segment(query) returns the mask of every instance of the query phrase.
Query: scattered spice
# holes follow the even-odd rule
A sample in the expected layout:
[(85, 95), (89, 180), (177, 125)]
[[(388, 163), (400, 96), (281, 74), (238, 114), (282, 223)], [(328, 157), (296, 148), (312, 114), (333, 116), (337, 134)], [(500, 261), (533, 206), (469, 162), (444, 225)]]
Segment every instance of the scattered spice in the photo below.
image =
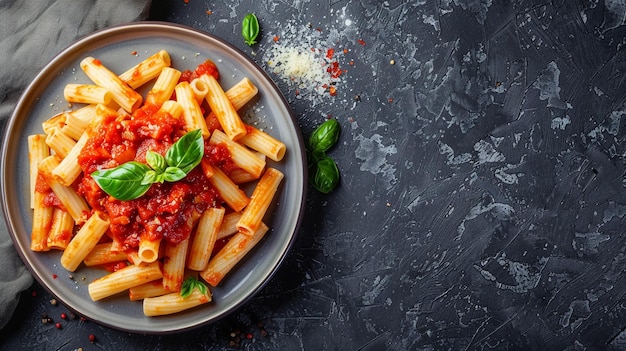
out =
[(131, 55), (136, 56), (137, 56), (138, 52), (137, 51), (133, 51), (132, 50)]
[(94, 334), (89, 334), (88, 338), (91, 343), (94, 343), (96, 340), (96, 338)]
[(65, 313), (61, 313), (61, 318), (65, 320), (66, 319), (68, 318), (67, 314)]
[(206, 13), (207, 15), (211, 15), (214, 13), (210, 10), (207, 10)]
[(360, 45), (365, 46), (366, 44), (364, 40), (362, 39), (358, 39), (357, 41)]
[(62, 324), (59, 322), (58, 321), (55, 325), (55, 328), (58, 329), (62, 329)]

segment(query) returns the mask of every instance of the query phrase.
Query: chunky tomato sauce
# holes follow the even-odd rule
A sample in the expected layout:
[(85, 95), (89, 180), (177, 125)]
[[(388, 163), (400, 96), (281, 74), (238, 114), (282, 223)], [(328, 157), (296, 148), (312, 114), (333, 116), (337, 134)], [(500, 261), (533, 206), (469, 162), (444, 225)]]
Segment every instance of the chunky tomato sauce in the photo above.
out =
[[(85, 197), (91, 208), (107, 213), (110, 220), (110, 231), (112, 239), (123, 245), (123, 249), (130, 250), (138, 247), (141, 238), (146, 237), (153, 240), (164, 239), (171, 243), (176, 244), (189, 237), (194, 221), (206, 208), (223, 205), (219, 195), (202, 171), (201, 167), (196, 167), (183, 179), (177, 182), (153, 183), (147, 193), (135, 200), (121, 201), (111, 197), (101, 190), (90, 175), (95, 170), (112, 168), (129, 161), (146, 162), (146, 153), (150, 150), (164, 155), (170, 146), (185, 133), (183, 120), (171, 117), (168, 113), (158, 112), (159, 106), (147, 105), (135, 111), (132, 116), (115, 114), (104, 118), (95, 130), (91, 130), (90, 137), (78, 160), (85, 174), (78, 185), (78, 193)], [(227, 148), (220, 145), (211, 145), (205, 140), (205, 158), (217, 166), (232, 164)]]

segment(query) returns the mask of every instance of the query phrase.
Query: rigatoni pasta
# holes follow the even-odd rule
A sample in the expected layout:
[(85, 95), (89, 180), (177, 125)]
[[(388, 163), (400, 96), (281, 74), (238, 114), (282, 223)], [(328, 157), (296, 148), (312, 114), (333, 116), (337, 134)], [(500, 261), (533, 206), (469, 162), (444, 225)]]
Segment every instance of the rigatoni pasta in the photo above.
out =
[[(280, 140), (244, 123), (237, 112), (259, 93), (257, 87), (246, 77), (226, 91), (219, 83), (217, 68), (209, 60), (192, 72), (174, 69), (168, 51), (159, 51), (118, 76), (96, 58), (86, 57), (79, 64), (91, 82), (78, 82), (65, 87), (66, 98), (74, 109), (52, 117), (41, 125), (45, 134), (29, 136), (31, 206), (33, 210), (31, 249), (35, 251), (62, 250), (61, 264), (67, 271), (76, 271), (82, 267), (107, 267), (112, 270), (88, 284), (89, 295), (95, 302), (126, 291), (130, 300), (142, 300), (145, 316), (153, 316), (175, 313), (211, 302), (213, 298), (211, 291), (195, 285), (186, 285), (186, 279), (201, 277), (212, 286), (216, 287), (269, 230), (263, 219), (284, 175), (273, 167), (268, 167), (266, 157), (275, 162), (282, 160), (286, 147)], [(177, 145), (184, 135), (200, 130), (201, 157), (190, 169), (181, 170), (189, 154), (171, 156), (189, 145)], [(146, 175), (138, 182), (128, 177), (124, 167), (134, 167), (134, 172), (149, 174), (153, 181), (136, 197), (121, 200), (109, 194), (101, 182), (130, 191), (145, 184)], [(111, 171), (104, 177), (96, 179), (95, 171)], [(220, 124), (208, 126), (209, 119)]]

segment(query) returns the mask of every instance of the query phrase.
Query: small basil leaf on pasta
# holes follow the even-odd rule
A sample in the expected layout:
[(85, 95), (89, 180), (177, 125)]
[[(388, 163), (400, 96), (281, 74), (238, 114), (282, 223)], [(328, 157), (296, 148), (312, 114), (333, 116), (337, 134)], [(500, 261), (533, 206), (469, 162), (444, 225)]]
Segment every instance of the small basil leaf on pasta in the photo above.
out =
[(166, 162), (165, 158), (160, 154), (156, 152), (152, 151), (148, 151), (146, 154), (146, 161), (151, 168), (157, 172), (160, 173), (164, 172), (165, 169), (167, 165)]
[(96, 171), (91, 174), (92, 177), (103, 191), (117, 199), (125, 201), (135, 199), (141, 196), (150, 188), (151, 184), (142, 184), (145, 175), (150, 169), (148, 166), (142, 163), (131, 161), (110, 169), (100, 170)]
[(163, 177), (165, 181), (172, 182), (178, 181), (182, 179), (186, 176), (185, 172), (179, 168), (175, 167), (167, 167), (167, 168), (163, 174)]
[(180, 168), (184, 173), (188, 173), (201, 162), (204, 152), (204, 141), (200, 129), (187, 133), (171, 146), (166, 153), (165, 158), (168, 166)]

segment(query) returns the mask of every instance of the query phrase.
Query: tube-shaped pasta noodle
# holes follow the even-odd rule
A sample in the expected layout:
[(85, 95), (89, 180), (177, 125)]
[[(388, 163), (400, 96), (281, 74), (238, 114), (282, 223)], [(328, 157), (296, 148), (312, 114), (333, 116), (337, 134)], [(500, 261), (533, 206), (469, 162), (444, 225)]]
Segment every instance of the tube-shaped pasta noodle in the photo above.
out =
[(65, 250), (73, 236), (73, 234), (75, 223), (73, 218), (66, 210), (56, 207), (54, 207), (52, 224), (48, 235), (47, 244), (50, 249)]
[(123, 251), (114, 249), (113, 242), (107, 242), (98, 244), (94, 247), (84, 259), (83, 261), (86, 266), (93, 266), (100, 265), (117, 262), (126, 261), (128, 255)]
[(146, 235), (142, 235), (140, 239), (138, 251), (137, 252), (142, 262), (150, 263), (155, 261), (159, 255), (159, 248), (161, 243), (160, 239), (155, 240), (150, 238)]
[(45, 194), (35, 191), (34, 195), (35, 201), (33, 216), (33, 222), (31, 232), (31, 238), (30, 249), (33, 251), (48, 251), (49, 249), (47, 244), (48, 234), (53, 222), (53, 207), (47, 206), (44, 203)]
[(220, 207), (221, 208), (207, 208), (204, 212), (198, 223), (192, 245), (191, 246), (187, 263), (187, 268), (198, 271), (205, 269), (207, 265), (215, 243), (220, 226), (224, 217), (225, 209)]
[(226, 174), (217, 167), (213, 167), (213, 176), (208, 179), (216, 189), (220, 196), (229, 207), (236, 211), (241, 211), (250, 201), (244, 191), (240, 189), (238, 185), (232, 182)]
[(56, 128), (62, 128), (65, 124), (67, 112), (63, 112), (53, 116), (42, 122), (42, 128), (45, 134), (50, 134), (53, 129)]
[(130, 265), (114, 272), (97, 279), (92, 282), (88, 285), (88, 291), (90, 296), (93, 301), (97, 301), (116, 294), (135, 286), (138, 286), (151, 281), (157, 280), (162, 278), (162, 272), (158, 262), (148, 263), (149, 264)]
[(120, 75), (120, 79), (130, 86), (131, 88), (136, 89), (151, 80), (157, 77), (165, 67), (169, 67), (171, 64), (171, 60), (169, 54), (166, 50), (160, 50)]
[(154, 297), (164, 295), (172, 292), (165, 288), (163, 284), (162, 280), (156, 280), (129, 288), (129, 297), (130, 301), (135, 301), (142, 300), (148, 297)]
[(261, 153), (275, 161), (281, 161), (286, 151), (286, 147), (284, 143), (265, 132), (247, 124), (247, 134), (239, 139), (238, 141), (252, 149)]
[(101, 86), (90, 84), (66, 84), (64, 90), (64, 97), (66, 101), (73, 103), (98, 104), (98, 103), (107, 105), (111, 102), (112, 96), (109, 90)]
[(100, 240), (109, 227), (109, 219), (102, 213), (96, 210), (92, 215), (79, 230), (70, 242), (65, 250), (64, 250), (60, 260), (63, 267), (69, 271), (75, 271), (84, 259)]
[(241, 217), (241, 212), (230, 212), (224, 216), (220, 229), (217, 235), (218, 240), (229, 236), (234, 234), (238, 232), (237, 223)]
[(202, 104), (202, 103), (205, 98), (207, 93), (208, 93), (208, 89), (204, 81), (199, 78), (195, 78), (190, 82), (190, 86), (192, 89), (194, 93), (194, 95), (198, 104)]
[(158, 77), (153, 86), (146, 96), (146, 103), (159, 104), (170, 99), (172, 95), (175, 90), (175, 87), (178, 83), (179, 79), (182, 74), (180, 71), (170, 67), (164, 67), (161, 71)]
[(145, 298), (143, 301), (143, 309), (144, 315), (149, 316), (165, 315), (177, 313), (212, 301), (212, 296), (209, 290), (207, 288), (207, 294), (201, 293), (198, 289), (194, 289), (190, 295), (184, 298), (177, 292), (155, 297)]
[(69, 136), (62, 132), (61, 128), (56, 127), (51, 130), (51, 133), (47, 135), (46, 139), (46, 143), (60, 158), (65, 158), (76, 144), (76, 142)]
[(78, 195), (72, 187), (63, 185), (53, 176), (52, 172), (59, 164), (57, 157), (52, 155), (45, 158), (39, 163), (38, 168), (39, 173), (44, 177), (47, 183), (61, 203), (70, 214), (77, 224), (81, 224), (84, 223), (90, 211), (86, 201), (82, 196)]
[(254, 233), (262, 222), (264, 216), (275, 194), (280, 183), (284, 177), (284, 174), (279, 170), (272, 168), (268, 168), (257, 184), (250, 198), (250, 201), (243, 211), (242, 215), (238, 222), (237, 226), (240, 232), (250, 235)]
[(210, 144), (216, 145), (219, 144), (224, 144), (228, 149), (231, 155), (232, 162), (240, 168), (251, 174), (257, 178), (259, 178), (266, 164), (264, 160), (258, 157), (256, 154), (237, 142), (229, 139), (226, 134), (218, 130), (215, 130), (210, 137)]
[(92, 57), (85, 57), (80, 63), (80, 67), (91, 80), (96, 84), (109, 90), (114, 101), (121, 107), (128, 112), (134, 112), (141, 104), (143, 97), (124, 82), (114, 73), (102, 64), (102, 62)]
[(188, 82), (181, 82), (175, 87), (176, 99), (183, 109), (183, 117), (185, 121), (185, 130), (190, 131), (201, 129), (203, 138), (207, 138), (210, 134), (203, 115), (199, 105), (195, 98), (194, 93)]
[(29, 161), (29, 174), (31, 202), (30, 202), (31, 208), (35, 208), (35, 192), (38, 176), (38, 164), (46, 157), (50, 155), (50, 150), (46, 143), (46, 135), (40, 134), (33, 135), (29, 135), (28, 139)]
[(73, 111), (69, 113), (78, 119), (79, 119), (87, 123), (88, 123), (96, 117), (96, 111), (97, 105), (88, 105)]
[(171, 100), (167, 100), (162, 103), (162, 104), (158, 112), (162, 112), (167, 113), (171, 116), (177, 119), (181, 117), (183, 113), (183, 109), (181, 105), (177, 101)]
[(162, 284), (163, 288), (167, 290), (167, 292), (180, 291), (183, 282), (189, 244), (189, 238), (187, 238), (175, 245), (168, 242), (165, 247), (165, 258), (163, 268), (163, 279)]
[(217, 118), (225, 133), (231, 140), (237, 140), (247, 132), (244, 124), (236, 110), (230, 102), (221, 86), (213, 76), (205, 74), (200, 77), (205, 83), (207, 87), (206, 101)]
[(213, 286), (217, 286), (233, 267), (237, 265), (246, 254), (259, 242), (269, 229), (264, 223), (261, 223), (256, 231), (251, 235), (246, 234), (239, 232), (232, 237), (228, 242), (210, 261), (206, 269), (200, 272), (200, 276), (208, 283)]
[(67, 155), (52, 172), (53, 176), (57, 178), (62, 185), (71, 186), (74, 181), (79, 177), (82, 171), (78, 162), (78, 158), (89, 137), (85, 131)]
[(74, 140), (78, 140), (80, 138), (90, 122), (84, 120), (80, 118), (76, 114), (72, 112), (73, 113), (65, 113), (65, 124), (61, 127), (61, 131), (68, 136)]

